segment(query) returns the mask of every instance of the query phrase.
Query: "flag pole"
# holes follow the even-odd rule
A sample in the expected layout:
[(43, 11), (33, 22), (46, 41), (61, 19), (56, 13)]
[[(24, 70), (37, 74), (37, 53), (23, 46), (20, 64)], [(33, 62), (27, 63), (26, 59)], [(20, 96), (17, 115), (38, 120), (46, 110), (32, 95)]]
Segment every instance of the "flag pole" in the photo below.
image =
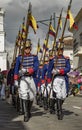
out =
[[(65, 22), (62, 34), (61, 39), (60, 45), (57, 55), (58, 56), (61, 46), (61, 42), (63, 41), (63, 38), (66, 26), (67, 22), (67, 19), (66, 17)], [(71, 7), (72, 0), (70, 0), (70, 2), (68, 6), (67, 13), (68, 15), (68, 12)], [(54, 68), (56, 68), (58, 60), (58, 58), (56, 58), (56, 64), (55, 62)], [(52, 81), (51, 86), (53, 89), (53, 85), (54, 75), (52, 77)], [(50, 98), (51, 90), (50, 90), (48, 98)], [(66, 16), (67, 17), (67, 14)]]
[(38, 55), (38, 49), (40, 45), (40, 38), (38, 38), (38, 42), (37, 49), (37, 57)]
[(24, 39), (23, 38), (23, 32), (24, 28), (23, 30), (24, 27), (23, 26), (25, 26), (25, 16), (23, 19), (22, 28), (20, 35), (20, 41), (19, 50), (18, 54), (22, 53), (21, 52), (21, 47)]
[(29, 21), (30, 23), (29, 19), (32, 12), (32, 6), (30, 1), (29, 6), (28, 13), (27, 14), (26, 27), (25, 36), (23, 46), (22, 59), (22, 63), (24, 59), (24, 53), (26, 42), (28, 36), (29, 26)]
[[(57, 53), (57, 57), (59, 55), (60, 50), (63, 40), (66, 27), (67, 21), (67, 15), (66, 16), (65, 21), (63, 29), (62, 35), (60, 39), (60, 44), (59, 49)], [(70, 0), (67, 11), (67, 13), (68, 14), (69, 9), (70, 11), (72, 0)], [(58, 60), (58, 57), (56, 60), (55, 66), (54, 64), (54, 68), (56, 68)]]
[(55, 49), (56, 45), (56, 40), (58, 33), (58, 32), (60, 25), (60, 21), (62, 17), (62, 14), (63, 8), (62, 8), (58, 22), (56, 33), (54, 39), (53, 47), (52, 48), (52, 53)]
[[(63, 39), (63, 38), (66, 26), (67, 22), (67, 14), (66, 17), (63, 30), (62, 35), (60, 40), (62, 43)], [(67, 13), (68, 14), (69, 9), (70, 11), (72, 0), (70, 0), (70, 2), (68, 6)]]
[(13, 58), (13, 62), (15, 62), (17, 53), (18, 45), (19, 40), (20, 42), (20, 29), (19, 27), (18, 35), (16, 37), (14, 49)]
[(14, 63), (16, 58), (17, 52), (17, 36), (16, 39), (14, 49), (13, 58), (13, 62), (11, 63)]
[[(49, 37), (49, 33), (50, 27), (52, 23), (52, 16), (51, 14), (50, 21), (48, 31), (47, 35), (46, 36), (46, 45), (45, 45), (47, 49)], [(43, 64), (44, 64), (46, 52), (46, 49), (44, 49), (42, 54), (43, 54), (41, 57), (41, 61), (43, 58)]]

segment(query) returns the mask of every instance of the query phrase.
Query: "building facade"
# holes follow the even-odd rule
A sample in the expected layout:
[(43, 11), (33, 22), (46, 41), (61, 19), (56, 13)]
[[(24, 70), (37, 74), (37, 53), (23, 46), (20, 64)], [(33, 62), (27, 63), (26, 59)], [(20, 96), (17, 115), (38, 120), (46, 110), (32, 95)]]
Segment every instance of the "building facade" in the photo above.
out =
[(7, 70), (7, 54), (5, 50), (5, 36), (4, 25), (4, 21), (5, 13), (1, 7), (0, 9), (0, 67), (2, 71), (5, 70)]
[(70, 30), (73, 34), (73, 61), (74, 69), (77, 69), (82, 70), (82, 66), (81, 68), (82, 64), (82, 7), (76, 16), (75, 19), (75, 23), (77, 24), (78, 28), (78, 30), (76, 30), (72, 27)]
[(64, 43), (64, 55), (69, 57), (70, 59), (71, 69), (73, 69), (73, 37), (71, 36), (68, 36), (64, 37), (64, 41), (63, 39)]

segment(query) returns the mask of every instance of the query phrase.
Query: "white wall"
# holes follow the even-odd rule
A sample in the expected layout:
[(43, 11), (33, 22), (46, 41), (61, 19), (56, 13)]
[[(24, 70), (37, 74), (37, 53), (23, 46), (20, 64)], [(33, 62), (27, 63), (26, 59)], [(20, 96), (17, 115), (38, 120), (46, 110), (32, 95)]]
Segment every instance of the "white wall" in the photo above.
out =
[(7, 70), (7, 53), (0, 53), (0, 66), (1, 70)]
[[(80, 46), (80, 33), (82, 33), (82, 17), (78, 23), (78, 30), (75, 30), (74, 28), (73, 33), (74, 40), (75, 38), (77, 43), (78, 41), (78, 51), (79, 49), (78, 53), (82, 54), (82, 46)], [(74, 56), (73, 63), (74, 68), (79, 68), (77, 67), (82, 66), (82, 56), (77, 55), (79, 56)], [(74, 55), (75, 55), (75, 54), (74, 53)]]
[(4, 52), (5, 48), (5, 46), (4, 41), (5, 43), (4, 39), (5, 37), (4, 36), (4, 32), (1, 33), (0, 31), (0, 52)]
[(5, 12), (1, 7), (0, 9), (0, 31), (4, 31), (4, 20)]
[(72, 62), (70, 62), (71, 64), (71, 68), (73, 68), (73, 50), (72, 49), (70, 50), (64, 50), (64, 56), (68, 56)]
[(1, 70), (6, 70), (7, 68), (7, 53), (5, 51), (5, 37), (4, 26), (4, 22), (3, 19), (4, 21), (4, 16), (5, 12), (2, 10), (4, 9), (0, 9), (0, 66)]

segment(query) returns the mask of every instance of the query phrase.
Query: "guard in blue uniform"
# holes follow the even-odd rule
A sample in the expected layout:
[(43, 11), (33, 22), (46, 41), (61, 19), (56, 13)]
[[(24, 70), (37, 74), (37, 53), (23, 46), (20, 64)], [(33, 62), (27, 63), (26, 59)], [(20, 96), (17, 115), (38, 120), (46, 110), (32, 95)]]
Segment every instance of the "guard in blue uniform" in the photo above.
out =
[[(38, 61), (38, 57), (35, 55), (31, 54), (31, 48), (32, 50), (31, 45), (32, 45), (30, 40), (27, 40), (26, 43), (25, 47), (23, 48), (24, 50), (24, 56), (20, 55), (17, 57), (16, 62), (15, 69), (14, 78), (15, 82), (15, 86), (19, 86), (19, 98), (23, 100), (24, 116), (24, 121), (27, 122), (31, 116), (31, 113), (30, 113), (33, 101), (36, 95), (36, 87), (34, 82), (33, 77), (36, 72), (38, 68), (39, 63)], [(18, 80), (20, 77), (20, 84), (18, 84)], [(23, 61), (22, 59), (23, 56)]]
[[(48, 90), (48, 104), (49, 104), (49, 112), (50, 112), (50, 114), (55, 114), (55, 102), (56, 102), (55, 97), (53, 96), (53, 87), (49, 85), (47, 85), (47, 90)], [(49, 64), (51, 63), (51, 60), (53, 60), (54, 57), (54, 53), (56, 53), (52, 50), (49, 51)], [(47, 84), (48, 84), (49, 81), (48, 81), (48, 79), (47, 79)], [(50, 66), (50, 65), (49, 65)]]
[(43, 106), (46, 111), (48, 108), (48, 97), (47, 84), (47, 75), (49, 62), (49, 57), (47, 56), (45, 56), (44, 60), (44, 64), (42, 73), (41, 86), (42, 93), (43, 97)]
[(43, 60), (39, 61), (39, 67), (37, 73), (37, 106), (38, 104), (41, 108), (43, 105), (43, 100), (41, 87), (42, 83), (41, 80), (42, 82), (42, 78), (43, 68)]
[[(58, 43), (57, 46), (57, 55), (53, 58), (55, 59), (53, 59), (49, 62), (48, 75), (48, 82), (50, 86), (52, 85), (53, 90), (53, 94), (56, 95), (57, 107), (57, 111), (58, 119), (61, 120), (62, 120), (62, 105), (68, 93), (69, 88), (68, 83), (68, 81), (69, 83), (67, 74), (70, 70), (70, 62), (69, 58), (64, 56), (63, 54), (64, 46), (62, 42), (60, 47), (60, 43)], [(49, 83), (52, 81), (52, 84)]]

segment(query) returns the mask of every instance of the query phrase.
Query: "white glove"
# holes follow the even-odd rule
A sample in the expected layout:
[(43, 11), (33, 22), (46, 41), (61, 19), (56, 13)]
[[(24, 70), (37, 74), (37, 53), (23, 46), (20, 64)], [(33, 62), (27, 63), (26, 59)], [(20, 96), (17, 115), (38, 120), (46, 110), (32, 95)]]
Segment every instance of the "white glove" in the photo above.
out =
[(41, 85), (41, 89), (42, 95), (44, 91), (46, 86), (45, 87), (45, 83)]
[(51, 86), (52, 87), (50, 82), (47, 86), (48, 94), (48, 96), (51, 90)]
[(47, 86), (47, 88), (51, 88), (51, 84), (50, 82)]
[(14, 86), (18, 87), (18, 81), (16, 79), (14, 82)]
[(26, 73), (28, 71), (24, 68), (21, 68), (21, 70), (19, 70), (19, 75), (22, 75)]
[(59, 74), (59, 70), (57, 69), (53, 69), (52, 72), (52, 74), (56, 74), (55, 75)]
[(41, 85), (41, 88), (44, 89), (45, 87), (45, 83)]

